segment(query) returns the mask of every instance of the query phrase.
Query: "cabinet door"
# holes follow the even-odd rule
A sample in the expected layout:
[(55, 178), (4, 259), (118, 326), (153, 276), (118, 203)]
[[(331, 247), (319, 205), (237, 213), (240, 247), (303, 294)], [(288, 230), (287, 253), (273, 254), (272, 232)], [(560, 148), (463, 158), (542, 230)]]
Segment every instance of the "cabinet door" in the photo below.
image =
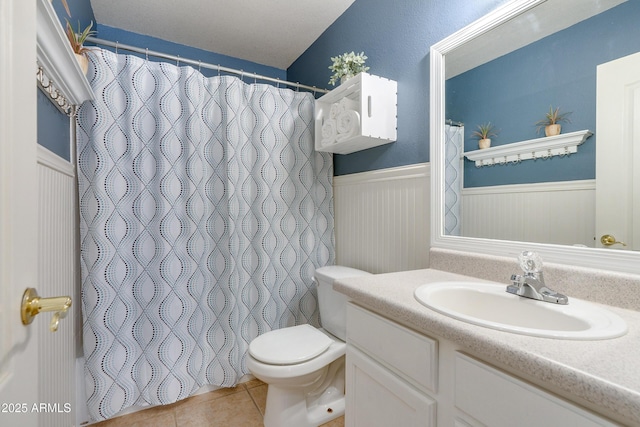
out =
[[(458, 409), (484, 425), (494, 427), (546, 427), (551, 426), (574, 427), (612, 427), (616, 425), (568, 402), (461, 353), (455, 353), (455, 404)], [(458, 420), (463, 426), (465, 421)], [(477, 422), (468, 422), (475, 426)]]
[(360, 351), (349, 345), (347, 349), (346, 364), (346, 405), (345, 426), (350, 427), (387, 427), (392, 426), (415, 427), (435, 427), (435, 418), (436, 402), (393, 374)]

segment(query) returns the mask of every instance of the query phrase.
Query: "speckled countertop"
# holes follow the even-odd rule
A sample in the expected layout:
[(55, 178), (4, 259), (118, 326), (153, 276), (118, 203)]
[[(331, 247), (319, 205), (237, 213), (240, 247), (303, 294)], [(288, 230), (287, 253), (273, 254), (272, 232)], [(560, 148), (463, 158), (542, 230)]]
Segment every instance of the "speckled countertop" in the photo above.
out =
[(465, 281), (480, 280), (472, 277), (431, 269), (411, 271), (350, 278), (338, 280), (334, 283), (334, 288), (359, 303), (386, 317), (408, 326), (422, 333), (451, 341), (469, 353), (489, 363), (499, 367), (616, 421), (632, 426), (640, 426), (640, 312), (609, 306), (605, 307), (627, 320), (629, 331), (625, 336), (609, 340), (587, 341), (561, 340), (526, 336), (491, 329), (466, 323), (435, 312), (416, 301), (413, 295), (415, 289), (424, 283), (461, 280)]

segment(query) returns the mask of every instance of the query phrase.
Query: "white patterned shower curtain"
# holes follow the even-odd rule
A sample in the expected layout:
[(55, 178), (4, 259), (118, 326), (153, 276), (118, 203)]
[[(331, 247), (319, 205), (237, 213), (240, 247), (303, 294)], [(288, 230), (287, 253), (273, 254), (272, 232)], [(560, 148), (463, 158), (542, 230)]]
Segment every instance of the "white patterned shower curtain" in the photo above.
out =
[(462, 219), (461, 214), (463, 179), (462, 157), (464, 140), (464, 127), (445, 124), (445, 212), (444, 221), (445, 235), (460, 236)]
[(246, 84), (232, 76), (207, 78), (194, 69), (95, 50), (89, 77), (96, 99), (83, 105), (78, 114), (78, 172), (80, 204), (83, 332), (87, 397), (90, 418), (101, 421), (129, 407), (168, 404), (187, 397), (204, 385), (233, 386), (247, 372), (244, 362), (249, 341), (265, 331), (303, 323), (318, 324), (317, 300), (311, 279), (315, 268), (334, 262), (332, 187), (332, 156), (313, 151), (313, 96), (262, 84)]

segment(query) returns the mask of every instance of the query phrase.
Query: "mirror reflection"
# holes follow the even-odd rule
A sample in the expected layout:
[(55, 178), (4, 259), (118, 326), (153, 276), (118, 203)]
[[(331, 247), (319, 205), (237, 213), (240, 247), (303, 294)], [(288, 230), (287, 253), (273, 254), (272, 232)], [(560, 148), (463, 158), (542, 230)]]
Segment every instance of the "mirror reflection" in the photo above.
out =
[[(630, 184), (640, 173), (640, 155), (633, 156), (634, 129), (633, 111), (640, 111), (626, 95), (605, 97), (600, 94), (616, 92), (616, 85), (633, 85), (640, 76), (640, 72), (628, 72), (636, 66), (630, 61), (640, 49), (640, 1), (593, 2), (593, 10), (580, 1), (555, 22), (543, 19), (533, 10), (494, 30), (446, 55), (446, 118), (450, 120), (446, 130), (446, 153), (445, 234), (459, 236), (616, 249), (640, 249), (640, 238), (633, 236), (633, 230), (640, 230), (640, 213), (633, 214), (633, 203), (640, 207), (640, 191)], [(504, 161), (501, 154), (488, 166), (479, 166), (463, 154), (479, 150), (479, 140), (474, 134), (480, 125), (491, 123), (494, 127), (489, 150), (535, 139), (534, 146), (545, 143), (545, 132), (535, 124), (557, 108), (569, 119), (562, 123), (561, 135), (586, 130), (594, 133), (578, 146), (575, 153), (564, 152), (557, 156), (534, 155), (534, 159)], [(500, 47), (494, 40), (510, 40), (517, 49)], [(628, 83), (621, 83), (621, 73), (630, 74)]]

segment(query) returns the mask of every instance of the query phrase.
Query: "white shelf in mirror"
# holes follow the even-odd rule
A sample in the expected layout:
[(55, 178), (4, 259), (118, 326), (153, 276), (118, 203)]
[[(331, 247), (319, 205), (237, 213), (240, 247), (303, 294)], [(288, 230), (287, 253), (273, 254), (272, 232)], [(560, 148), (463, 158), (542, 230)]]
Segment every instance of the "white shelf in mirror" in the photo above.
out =
[(578, 131), (549, 137), (539, 138), (482, 149), (472, 151), (463, 153), (468, 159), (475, 162), (476, 167), (491, 166), (499, 164), (518, 163), (523, 160), (536, 159), (546, 159), (553, 156), (563, 156), (572, 154), (577, 152), (577, 147), (594, 134), (588, 130)]
[(80, 68), (56, 13), (50, 0), (37, 0), (37, 49), (38, 79), (55, 104), (68, 114), (85, 101), (93, 98), (93, 93), (86, 77)]

